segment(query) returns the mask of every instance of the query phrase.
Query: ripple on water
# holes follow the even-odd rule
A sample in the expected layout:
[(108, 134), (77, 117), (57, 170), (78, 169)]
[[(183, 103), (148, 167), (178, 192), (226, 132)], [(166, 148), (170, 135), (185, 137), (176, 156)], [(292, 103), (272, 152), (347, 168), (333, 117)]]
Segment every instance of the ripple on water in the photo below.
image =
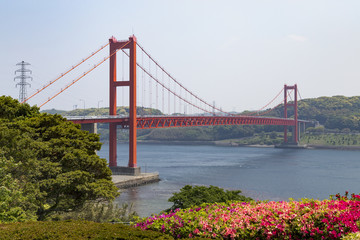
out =
[[(241, 189), (245, 195), (260, 200), (272, 200), (277, 201), (292, 198), (296, 199), (305, 197), (321, 199), (328, 198), (330, 194), (342, 193), (346, 191), (360, 193), (360, 170), (359, 151), (321, 150), (308, 150), (261, 148), (204, 146), (164, 145), (154, 145), (138, 144), (138, 164), (144, 172), (159, 172), (162, 181), (155, 183), (130, 189), (124, 190), (116, 202), (124, 202), (133, 203), (136, 211), (142, 216), (148, 216), (152, 213), (158, 213), (172, 205), (167, 200), (173, 193), (179, 191), (185, 184), (200, 185), (213, 185), (232, 190)], [(127, 146), (123, 144), (118, 144), (118, 165), (127, 165)], [(108, 154), (108, 145), (104, 145), (102, 149), (98, 152), (99, 156), (107, 158)]]

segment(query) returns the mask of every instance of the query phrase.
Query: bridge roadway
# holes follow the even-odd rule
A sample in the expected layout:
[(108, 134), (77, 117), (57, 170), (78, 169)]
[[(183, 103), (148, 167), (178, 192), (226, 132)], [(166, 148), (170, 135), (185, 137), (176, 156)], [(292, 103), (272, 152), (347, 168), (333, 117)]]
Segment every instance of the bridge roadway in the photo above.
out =
[[(163, 128), (176, 127), (208, 126), (219, 125), (270, 125), (295, 126), (295, 119), (276, 118), (266, 117), (244, 116), (137, 116), (137, 129)], [(68, 120), (78, 124), (101, 123), (115, 123), (121, 126), (122, 128), (127, 129), (129, 128), (129, 117), (117, 115), (115, 116), (106, 115), (108, 116), (65, 116)], [(309, 122), (304, 120), (298, 120), (298, 122)]]

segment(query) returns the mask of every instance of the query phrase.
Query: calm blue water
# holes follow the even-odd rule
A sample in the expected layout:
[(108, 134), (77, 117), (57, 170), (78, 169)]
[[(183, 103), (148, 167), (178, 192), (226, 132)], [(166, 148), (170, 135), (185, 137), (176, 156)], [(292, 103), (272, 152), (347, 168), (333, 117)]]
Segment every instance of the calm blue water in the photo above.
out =
[[(286, 149), (264, 148), (236, 147), (165, 145), (138, 144), (138, 164), (143, 172), (159, 172), (162, 182), (125, 190), (116, 201), (121, 202), (133, 203), (135, 209), (140, 216), (149, 216), (153, 213), (157, 213), (173, 205), (166, 200), (186, 184), (197, 185), (213, 185), (232, 190), (241, 190), (247, 196), (261, 200), (286, 200), (290, 198), (310, 198), (323, 199), (328, 198), (330, 194), (342, 193), (346, 191), (360, 193), (360, 151)], [(118, 166), (126, 166), (128, 161), (128, 146), (124, 144), (118, 144)], [(108, 145), (104, 144), (98, 155), (108, 159)]]

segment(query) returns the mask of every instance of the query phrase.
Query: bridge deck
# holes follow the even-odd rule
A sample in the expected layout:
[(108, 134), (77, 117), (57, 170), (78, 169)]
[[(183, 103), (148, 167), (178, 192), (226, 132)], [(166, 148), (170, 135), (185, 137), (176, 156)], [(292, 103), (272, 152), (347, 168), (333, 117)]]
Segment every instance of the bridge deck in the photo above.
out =
[[(137, 116), (137, 129), (163, 128), (176, 127), (208, 126), (221, 125), (271, 125), (294, 126), (296, 121), (293, 119), (276, 118), (266, 117), (242, 116)], [(121, 116), (86, 116), (82, 117), (66, 117), (68, 120), (78, 124), (91, 123), (115, 123), (125, 129), (129, 128), (129, 118)], [(306, 122), (308, 121), (299, 120), (299, 122)]]

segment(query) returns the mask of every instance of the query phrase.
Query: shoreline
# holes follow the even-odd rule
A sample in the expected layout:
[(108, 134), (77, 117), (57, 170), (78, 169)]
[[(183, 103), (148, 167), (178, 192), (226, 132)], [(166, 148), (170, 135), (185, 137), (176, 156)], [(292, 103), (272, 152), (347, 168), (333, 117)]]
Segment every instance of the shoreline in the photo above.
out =
[(323, 145), (311, 144), (307, 144), (307, 149), (325, 149), (342, 150), (354, 150), (352, 151), (360, 150), (360, 146), (354, 146), (350, 145), (346, 146), (336, 145)]
[[(244, 147), (265, 148), (274, 148), (275, 146), (276, 145), (272, 145), (250, 144), (251, 145), (243, 144), (239, 144), (232, 141), (161, 141), (157, 140), (143, 141), (139, 140), (137, 144), (153, 144), (180, 145), (208, 145), (212, 146), (233, 147)], [(360, 146), (354, 146), (350, 145), (346, 146), (338, 145), (329, 145), (309, 144), (305, 144), (304, 150), (305, 149), (318, 149), (347, 150), (358, 151), (360, 150)], [(127, 142), (123, 142), (121, 143), (125, 143)]]
[[(206, 145), (210, 146), (229, 147), (244, 147), (265, 148), (273, 148), (276, 146), (275, 145), (247, 144), (238, 144), (231, 140), (215, 141), (171, 141), (151, 140), (138, 140), (137, 143), (140, 144), (152, 144), (157, 145), (155, 144), (174, 145)], [(309, 144), (303, 144), (306, 146), (302, 149), (318, 149), (341, 150), (360, 151), (360, 146), (358, 145), (331, 145)], [(128, 142), (126, 141), (118, 141), (118, 143), (123, 144), (128, 144)], [(103, 142), (103, 144), (108, 144), (108, 142)]]
[(141, 173), (141, 174), (137, 176), (127, 175), (119, 175), (113, 174), (112, 176), (112, 180), (116, 187), (120, 190), (124, 190), (124, 189), (136, 187), (144, 185), (153, 183), (158, 182), (160, 181), (159, 174), (159, 173), (155, 172), (157, 173)]

